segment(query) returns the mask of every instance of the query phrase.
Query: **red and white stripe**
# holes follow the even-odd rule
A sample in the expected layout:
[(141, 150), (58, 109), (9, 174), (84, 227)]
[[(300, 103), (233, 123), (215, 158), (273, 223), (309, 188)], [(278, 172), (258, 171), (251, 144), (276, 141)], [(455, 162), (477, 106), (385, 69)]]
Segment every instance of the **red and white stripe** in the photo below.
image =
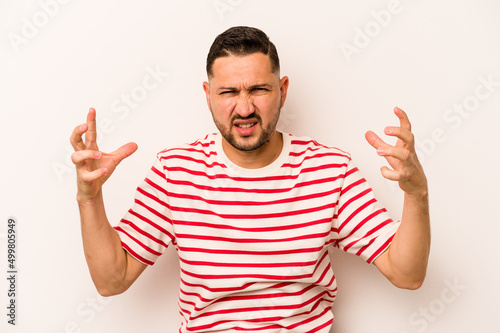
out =
[(171, 243), (179, 254), (181, 279), (179, 305), (182, 321), (179, 332), (261, 332), (265, 333), (291, 331), (302, 332), (329, 332), (333, 319), (331, 307), (335, 299), (337, 288), (327, 249), (334, 246), (359, 256), (370, 263), (388, 247), (399, 224), (393, 221), (375, 199), (372, 191), (346, 152), (321, 145), (313, 140), (284, 134), (284, 146), (282, 154), (271, 166), (258, 170), (244, 170), (233, 165), (222, 153), (219, 134), (213, 134), (184, 147), (162, 151), (144, 181), (137, 190), (134, 204), (116, 228), (125, 249), (141, 262), (152, 265)]

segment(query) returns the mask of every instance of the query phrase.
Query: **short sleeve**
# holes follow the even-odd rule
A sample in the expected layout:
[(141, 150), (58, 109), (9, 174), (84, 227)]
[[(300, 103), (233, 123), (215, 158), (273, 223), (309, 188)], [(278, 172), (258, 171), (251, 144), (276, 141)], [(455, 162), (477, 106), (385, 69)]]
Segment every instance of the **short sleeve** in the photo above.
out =
[(150, 265), (154, 264), (157, 259), (167, 248), (174, 239), (174, 235), (170, 209), (166, 186), (167, 183), (165, 173), (161, 162), (158, 157), (146, 177), (136, 189), (134, 203), (117, 226), (114, 227), (118, 234), (121, 240), (123, 248), (135, 258), (141, 262)]
[(379, 255), (385, 251), (390, 244), (398, 228), (400, 223), (393, 220), (389, 215), (386, 209), (376, 200), (372, 189), (367, 182), (361, 175), (358, 169), (350, 159), (346, 171), (333, 223), (334, 225), (333, 230), (337, 238), (333, 245), (344, 251), (359, 256), (369, 263), (372, 263)]

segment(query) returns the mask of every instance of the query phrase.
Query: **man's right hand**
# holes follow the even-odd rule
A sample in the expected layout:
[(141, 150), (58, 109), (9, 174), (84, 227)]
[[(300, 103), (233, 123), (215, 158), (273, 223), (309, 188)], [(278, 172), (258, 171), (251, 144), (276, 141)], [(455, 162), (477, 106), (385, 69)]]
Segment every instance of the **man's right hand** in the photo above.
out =
[[(70, 141), (75, 151), (71, 156), (72, 160), (76, 167), (77, 175), (77, 186), (78, 190), (77, 197), (77, 201), (82, 202), (92, 200), (100, 193), (103, 184), (111, 175), (114, 171), (117, 165), (125, 158), (134, 153), (137, 149), (137, 144), (132, 142), (124, 145), (111, 153), (106, 153), (99, 151), (97, 144), (96, 117), (96, 112), (94, 108), (90, 108), (86, 123), (78, 126), (73, 130)], [(82, 138), (85, 133), (85, 140)]]
[[(110, 154), (99, 151), (96, 140), (97, 135), (96, 128), (96, 112), (92, 107), (87, 116), (87, 122), (75, 128), (70, 139), (75, 151), (72, 155), (72, 160), (76, 167), (77, 175), (78, 199), (81, 221), (83, 246), (87, 262), (92, 279), (99, 293), (104, 296), (109, 296), (121, 293), (130, 287), (147, 266), (135, 259), (123, 249), (120, 238), (107, 219), (101, 190), (104, 183), (111, 175), (119, 163), (137, 150), (137, 145), (133, 143), (128, 143)], [(81, 138), (85, 133), (85, 139)]]

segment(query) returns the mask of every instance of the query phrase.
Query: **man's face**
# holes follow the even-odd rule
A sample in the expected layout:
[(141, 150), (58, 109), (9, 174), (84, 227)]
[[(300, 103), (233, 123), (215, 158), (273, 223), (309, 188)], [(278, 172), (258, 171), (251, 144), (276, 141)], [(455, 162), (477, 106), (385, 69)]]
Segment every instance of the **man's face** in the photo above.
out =
[(254, 151), (260, 149), (270, 140), (275, 133), (280, 110), (284, 103), (288, 84), (288, 78), (279, 79), (279, 73), (272, 73), (270, 57), (259, 52), (243, 56), (229, 56), (217, 58), (212, 65), (213, 75), (210, 79), (210, 83), (204, 82), (203, 86), (205, 91), (208, 105), (215, 123), (226, 142), (239, 151)]

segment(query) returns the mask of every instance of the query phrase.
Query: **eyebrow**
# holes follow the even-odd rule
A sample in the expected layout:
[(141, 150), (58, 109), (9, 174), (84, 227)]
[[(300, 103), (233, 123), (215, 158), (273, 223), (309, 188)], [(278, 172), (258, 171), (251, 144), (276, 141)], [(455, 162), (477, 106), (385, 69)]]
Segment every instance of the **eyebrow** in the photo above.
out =
[[(264, 83), (262, 84), (256, 84), (249, 87), (248, 86), (248, 90), (250, 90), (258, 88), (263, 88), (272, 89), (272, 85), (270, 84)], [(238, 88), (234, 87), (223, 87), (225, 86), (217, 88), (217, 91), (226, 90), (236, 91), (239, 90)]]

